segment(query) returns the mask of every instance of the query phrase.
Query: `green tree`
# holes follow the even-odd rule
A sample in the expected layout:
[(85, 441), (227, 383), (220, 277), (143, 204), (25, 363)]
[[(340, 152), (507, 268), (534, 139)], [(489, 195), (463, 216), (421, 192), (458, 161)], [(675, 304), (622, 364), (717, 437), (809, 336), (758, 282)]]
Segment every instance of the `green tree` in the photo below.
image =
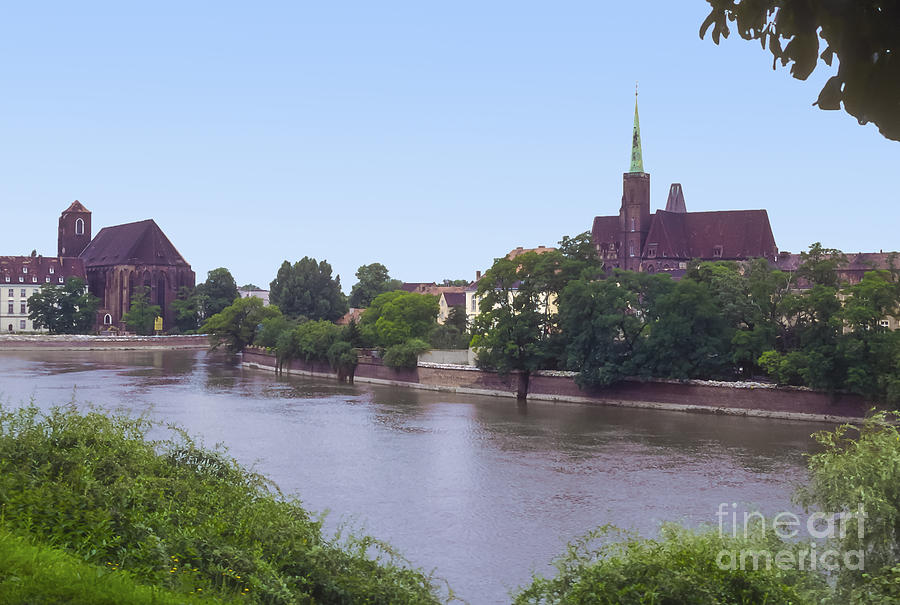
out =
[(195, 287), (194, 289), (184, 286), (179, 288), (176, 299), (172, 301), (171, 305), (175, 315), (175, 326), (181, 333), (192, 333), (196, 331), (199, 326), (200, 318), (203, 311), (202, 298)]
[(527, 397), (531, 373), (545, 367), (551, 356), (549, 342), (551, 336), (552, 326), (547, 323), (551, 313), (541, 306), (548, 306), (550, 293), (542, 290), (544, 276), (535, 280), (529, 279), (530, 270), (540, 262), (536, 253), (528, 252), (514, 259), (498, 258), (480, 281), (476, 295), (479, 300), (479, 313), (474, 319), (472, 329), (472, 347), (476, 354), (476, 362), (479, 367), (495, 370), (502, 374), (518, 371), (517, 398), (521, 400)]
[(252, 283), (249, 283), (239, 287), (241, 288), (238, 289), (247, 291), (250, 290), (260, 290), (262, 289), (258, 286)]
[(650, 330), (650, 310), (656, 298), (674, 286), (668, 274), (649, 274), (617, 270), (605, 280), (578, 279), (570, 282), (560, 296), (560, 327), (566, 338), (566, 364), (569, 369), (579, 372), (576, 381), (582, 387), (605, 386), (642, 373), (641, 366), (644, 361), (647, 336)]
[(128, 328), (140, 335), (148, 335), (153, 333), (155, 318), (161, 315), (161, 308), (157, 305), (151, 305), (149, 301), (149, 289), (145, 286), (139, 286), (134, 288), (130, 303), (129, 310), (123, 317), (125, 323)]
[(358, 364), (358, 350), (349, 342), (345, 340), (338, 340), (331, 345), (327, 352), (327, 358), (330, 366), (336, 372), (339, 381), (347, 380), (351, 385), (354, 380), (355, 370)]
[(202, 318), (208, 318), (220, 312), (225, 308), (232, 304), (239, 295), (236, 283), (230, 272), (225, 268), (217, 268), (208, 272), (207, 280), (196, 287), (201, 309)]
[(47, 328), (50, 333), (76, 334), (89, 332), (94, 327), (96, 313), (99, 303), (99, 299), (90, 294), (83, 279), (71, 276), (63, 285), (45, 285), (28, 298), (29, 317), (37, 329)]
[(377, 295), (399, 289), (403, 283), (399, 280), (390, 278), (387, 268), (382, 263), (372, 263), (372, 264), (360, 266), (356, 273), (358, 282), (352, 287), (349, 299), (349, 306), (355, 308), (367, 308)]
[(467, 329), (467, 319), (464, 305), (457, 305), (450, 307), (445, 322), (434, 326), (429, 337), (429, 341), (432, 347), (439, 349), (467, 349), (471, 339)]
[(230, 305), (206, 320), (201, 329), (205, 333), (209, 335), (212, 350), (223, 344), (230, 353), (238, 353), (254, 342), (259, 326), (267, 319), (281, 315), (280, 309), (275, 305), (264, 306), (263, 301), (255, 296), (245, 298), (238, 298)]
[[(833, 537), (831, 546), (843, 552), (860, 551), (864, 553), (865, 570), (853, 570), (844, 565), (837, 575), (838, 603), (896, 603), (900, 595), (900, 460), (900, 432), (897, 425), (900, 414), (879, 412), (867, 419), (861, 427), (845, 424), (832, 431), (817, 432), (814, 437), (821, 450), (809, 459), (810, 483), (798, 490), (797, 499), (805, 507), (833, 513), (845, 513), (845, 530)], [(857, 530), (860, 522), (864, 525), (862, 534)], [(866, 515), (861, 522), (860, 512)]]
[(433, 295), (413, 293), (401, 291), (392, 291), (378, 295), (360, 318), (360, 327), (364, 340), (371, 345), (384, 348), (400, 344), (413, 338), (426, 339), (436, 324), (436, 319), (439, 309), (438, 298)]
[(332, 269), (328, 261), (317, 262), (314, 258), (305, 257), (292, 265), (285, 260), (278, 271), (276, 278), (270, 283), (270, 301), (281, 308), (284, 314), (296, 318), (301, 316), (314, 320), (322, 320), (335, 321), (347, 312), (347, 300), (341, 290), (339, 275), (332, 278)]
[(682, 279), (667, 292), (658, 297), (651, 309), (654, 318), (639, 366), (644, 374), (655, 377), (684, 379), (691, 378), (728, 378), (731, 374), (730, 344), (734, 331), (728, 324), (709, 287), (689, 279)]
[(791, 75), (803, 81), (814, 71), (820, 59), (830, 67), (834, 58), (838, 59), (837, 73), (826, 82), (816, 102), (820, 109), (835, 110), (842, 108), (861, 123), (874, 122), (886, 138), (900, 140), (900, 53), (900, 3), (895, 0), (855, 0), (851, 2), (810, 2), (802, 0), (707, 0), (713, 8), (699, 30), (701, 39), (712, 25), (712, 39), (716, 44), (730, 33), (728, 22), (734, 22), (740, 37), (749, 40), (758, 40), (773, 55), (773, 68), (778, 60), (784, 66), (792, 62)]

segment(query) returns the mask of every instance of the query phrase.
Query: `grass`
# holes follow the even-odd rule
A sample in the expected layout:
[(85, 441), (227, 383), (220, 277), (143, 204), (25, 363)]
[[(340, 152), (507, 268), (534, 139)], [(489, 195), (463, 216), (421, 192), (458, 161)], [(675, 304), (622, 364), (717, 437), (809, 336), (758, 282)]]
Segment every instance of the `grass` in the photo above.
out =
[(75, 556), (58, 549), (33, 544), (4, 530), (0, 530), (0, 604), (5, 605), (55, 605), (63, 603), (71, 605), (174, 605), (200, 603), (211, 605), (227, 602), (220, 599), (202, 597), (202, 592), (196, 596), (183, 594), (138, 583), (129, 575), (110, 564), (104, 566), (92, 565)]
[(368, 536), (325, 537), (319, 523), (294, 499), (284, 497), (267, 479), (244, 468), (222, 451), (203, 449), (181, 430), (170, 427), (164, 439), (150, 440), (148, 432), (162, 428), (146, 419), (77, 410), (72, 406), (43, 412), (33, 406), (12, 410), (0, 408), (0, 529), (27, 538), (30, 543), (69, 554), (97, 571), (113, 567), (142, 585), (181, 595), (201, 594), (253, 603), (280, 604), (317, 603), (352, 604), (440, 603), (432, 577), (412, 568), (387, 546)]

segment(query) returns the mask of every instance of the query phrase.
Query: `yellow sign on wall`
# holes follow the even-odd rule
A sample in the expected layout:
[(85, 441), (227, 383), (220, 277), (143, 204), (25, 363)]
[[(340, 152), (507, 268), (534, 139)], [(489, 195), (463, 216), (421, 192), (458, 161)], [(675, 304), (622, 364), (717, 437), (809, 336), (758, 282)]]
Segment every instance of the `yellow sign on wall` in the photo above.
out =
[(163, 327), (163, 318), (159, 316), (158, 315), (155, 319), (154, 324), (154, 330), (157, 331), (162, 331)]

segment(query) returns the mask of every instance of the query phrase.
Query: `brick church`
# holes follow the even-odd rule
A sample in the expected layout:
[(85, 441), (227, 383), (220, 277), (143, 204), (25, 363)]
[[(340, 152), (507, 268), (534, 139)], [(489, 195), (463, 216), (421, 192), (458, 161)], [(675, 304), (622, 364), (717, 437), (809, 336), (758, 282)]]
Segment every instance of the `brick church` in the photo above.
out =
[(184, 286), (194, 288), (195, 275), (190, 266), (152, 219), (103, 228), (91, 239), (91, 212), (76, 200), (59, 216), (58, 257), (78, 257), (83, 263), (90, 292), (100, 299), (97, 327), (113, 327), (124, 331), (123, 315), (129, 310), (131, 298), (136, 287), (144, 286), (148, 289), (150, 304), (159, 305), (162, 310), (164, 330), (173, 326), (175, 318), (171, 303), (176, 299), (179, 289)]
[(689, 260), (746, 260), (754, 258), (765, 258), (773, 263), (778, 259), (778, 252), (766, 210), (745, 210), (702, 212), (687, 212), (682, 187), (677, 183), (671, 185), (665, 209), (650, 213), (650, 175), (644, 172), (643, 166), (637, 100), (635, 106), (631, 163), (630, 170), (623, 175), (623, 194), (619, 214), (612, 216), (596, 216), (592, 228), (592, 240), (607, 267), (646, 272), (667, 272), (677, 277), (683, 274)]

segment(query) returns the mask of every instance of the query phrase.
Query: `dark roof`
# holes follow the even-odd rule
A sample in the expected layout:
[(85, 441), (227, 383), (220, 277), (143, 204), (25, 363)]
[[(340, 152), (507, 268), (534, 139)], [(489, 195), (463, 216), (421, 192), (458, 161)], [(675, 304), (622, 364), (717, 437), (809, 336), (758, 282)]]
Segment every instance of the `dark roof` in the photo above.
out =
[[(847, 265), (838, 268), (838, 272), (846, 274), (851, 272), (863, 274), (867, 271), (876, 270), (890, 270), (892, 259), (895, 268), (900, 269), (900, 253), (895, 252), (863, 253), (844, 253), (848, 261)], [(783, 271), (796, 271), (802, 262), (801, 255), (787, 252), (780, 252), (773, 264), (774, 267)]]
[(592, 240), (594, 244), (600, 245), (618, 241), (621, 233), (620, 217), (617, 215), (612, 216), (599, 216), (595, 217), (592, 227)]
[(453, 307), (451, 306), (465, 305), (465, 292), (444, 292), (442, 293), (447, 305)]
[(158, 226), (152, 219), (103, 228), (80, 255), (87, 267), (125, 264), (138, 264), (176, 266), (189, 266), (188, 264)]
[(766, 210), (747, 210), (682, 213), (658, 210), (651, 220), (651, 226), (646, 241), (647, 247), (656, 243), (656, 257), (691, 259), (695, 258), (708, 259), (718, 258), (727, 259), (774, 258), (777, 250)]
[(60, 279), (64, 280), (69, 277), (86, 277), (84, 262), (80, 258), (68, 257), (18, 256), (0, 256), (0, 285), (9, 284), (61, 283)]
[(76, 199), (66, 210), (64, 210), (62, 214), (65, 214), (69, 212), (91, 212)]

